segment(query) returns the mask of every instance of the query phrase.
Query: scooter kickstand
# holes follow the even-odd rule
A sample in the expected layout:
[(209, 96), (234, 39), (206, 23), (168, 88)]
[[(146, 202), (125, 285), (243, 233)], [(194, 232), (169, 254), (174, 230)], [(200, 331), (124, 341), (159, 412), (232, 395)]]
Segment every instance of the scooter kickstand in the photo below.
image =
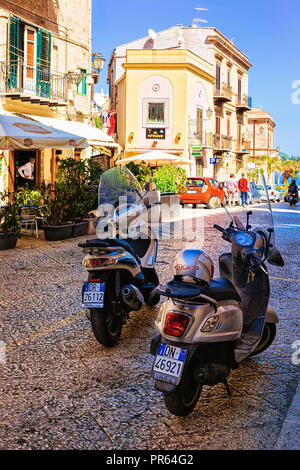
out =
[(233, 396), (232, 395), (229, 385), (227, 381), (227, 379), (224, 379), (223, 383), (225, 386), (229, 397)]

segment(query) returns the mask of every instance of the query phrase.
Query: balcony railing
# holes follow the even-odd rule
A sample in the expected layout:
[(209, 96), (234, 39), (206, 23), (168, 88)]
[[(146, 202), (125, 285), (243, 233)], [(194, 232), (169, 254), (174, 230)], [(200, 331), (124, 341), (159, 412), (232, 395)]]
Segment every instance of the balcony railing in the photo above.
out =
[(0, 94), (16, 94), (25, 95), (32, 98), (37, 97), (59, 102), (67, 103), (67, 79), (65, 75), (53, 74), (48, 68), (37, 68), (29, 67), (20, 60), (15, 64), (8, 64), (4, 61), (0, 62)]
[(242, 95), (244, 96), (238, 96), (237, 99), (236, 105), (239, 110), (242, 111), (246, 111), (251, 109), (252, 107), (252, 97), (251, 97), (247, 95)]
[(237, 142), (236, 148), (236, 152), (238, 153), (242, 153), (247, 154), (250, 152), (251, 146), (251, 141), (246, 140), (242, 140), (242, 142)]
[(214, 97), (215, 101), (231, 101), (232, 99), (232, 87), (224, 84), (223, 85), (219, 87), (221, 88), (215, 87), (214, 92)]
[(231, 151), (233, 147), (232, 138), (231, 136), (222, 136), (218, 134), (215, 134), (214, 137), (214, 146), (216, 150), (227, 151)]

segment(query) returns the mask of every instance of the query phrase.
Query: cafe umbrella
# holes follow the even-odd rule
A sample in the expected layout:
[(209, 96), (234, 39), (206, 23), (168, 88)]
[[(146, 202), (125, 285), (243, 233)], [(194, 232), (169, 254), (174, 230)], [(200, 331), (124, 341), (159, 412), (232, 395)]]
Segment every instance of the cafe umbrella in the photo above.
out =
[(46, 148), (56, 148), (60, 149), (67, 148), (85, 148), (89, 146), (86, 139), (80, 136), (62, 131), (55, 128), (7, 113), (0, 114), (0, 149), (5, 150), (32, 150)]

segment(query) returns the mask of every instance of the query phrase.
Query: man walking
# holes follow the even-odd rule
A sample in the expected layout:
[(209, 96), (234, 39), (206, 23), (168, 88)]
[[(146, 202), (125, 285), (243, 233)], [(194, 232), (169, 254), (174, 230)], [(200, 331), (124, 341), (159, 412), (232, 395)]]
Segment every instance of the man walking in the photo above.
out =
[(249, 187), (248, 180), (246, 179), (244, 174), (242, 174), (242, 176), (238, 183), (238, 187), (241, 193), (242, 206), (245, 207), (247, 204)]
[(230, 207), (234, 206), (235, 200), (235, 193), (237, 190), (237, 185), (234, 179), (234, 175), (232, 174), (231, 174), (229, 179), (227, 179), (225, 183), (225, 187), (227, 190), (228, 203), (229, 207)]

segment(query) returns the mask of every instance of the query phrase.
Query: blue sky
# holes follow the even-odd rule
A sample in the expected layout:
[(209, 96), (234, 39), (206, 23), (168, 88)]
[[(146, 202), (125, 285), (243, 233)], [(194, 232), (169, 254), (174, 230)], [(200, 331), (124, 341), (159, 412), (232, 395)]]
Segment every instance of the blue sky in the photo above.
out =
[[(253, 105), (267, 110), (274, 118), (276, 123), (275, 134), (275, 146), (280, 147), (280, 151), (293, 155), (300, 155), (300, 25), (300, 0), (253, 0), (249, 2), (238, 0), (204, 0), (199, 3), (195, 0), (153, 0), (145, 3), (138, 0), (115, 0), (111, 3), (98, 0), (93, 0), (92, 47), (94, 52), (101, 52), (107, 62), (95, 90), (99, 92), (102, 88), (107, 92), (107, 65), (115, 47), (147, 35), (149, 27), (159, 32), (177, 24), (188, 26), (192, 23), (195, 7), (208, 8), (208, 12), (202, 12), (201, 16), (209, 22), (204, 26), (215, 27), (234, 42), (236, 46), (246, 54), (253, 66), (249, 73), (249, 94), (253, 100)], [(293, 89), (292, 84), (297, 81), (297, 88)]]

